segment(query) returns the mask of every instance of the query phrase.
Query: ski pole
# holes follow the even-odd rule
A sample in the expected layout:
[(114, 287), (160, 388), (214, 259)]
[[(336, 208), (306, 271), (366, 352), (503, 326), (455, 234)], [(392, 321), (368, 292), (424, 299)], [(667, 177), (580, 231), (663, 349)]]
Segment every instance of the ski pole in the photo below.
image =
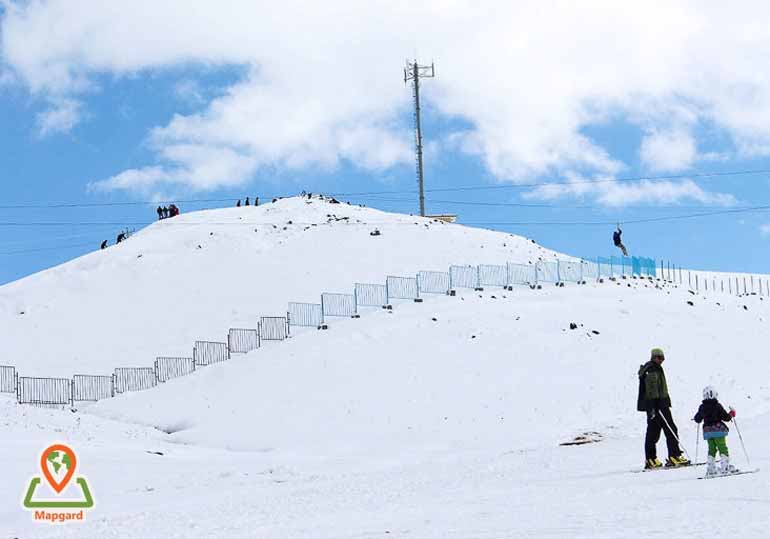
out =
[(750, 459), (747, 453), (743, 439), (737, 422), (735, 418), (733, 416), (732, 420), (736, 428), (743, 450), (745, 456), (747, 460), (748, 465), (751, 466)]
[(690, 456), (686, 449), (681, 442), (677, 434), (670, 426), (664, 415), (658, 411), (658, 412), (669, 432), (673, 435), (680, 447), (683, 451), (690, 461)]
[(694, 464), (698, 464), (699, 450), (699, 436), (700, 424), (696, 422), (696, 445), (695, 460)]

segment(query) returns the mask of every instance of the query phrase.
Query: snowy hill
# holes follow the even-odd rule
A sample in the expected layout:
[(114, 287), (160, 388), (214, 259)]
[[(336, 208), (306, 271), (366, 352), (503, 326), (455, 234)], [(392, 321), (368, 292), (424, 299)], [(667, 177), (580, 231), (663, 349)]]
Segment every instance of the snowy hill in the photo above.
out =
[[(413, 275), (419, 270), (446, 270), (450, 264), (525, 263), (557, 254), (517, 236), (455, 225), (315, 199), (290, 198), (257, 207), (244, 207), (196, 212), (153, 224), (123, 243), (0, 287), (0, 338), (13, 363), (26, 375), (48, 376), (109, 373), (117, 366), (149, 365), (158, 356), (188, 356), (195, 340), (222, 340), (230, 327), (254, 327), (259, 315), (284, 315), (289, 301), (318, 302), (321, 292), (351, 292), (355, 282), (382, 283), (386, 275)], [(382, 233), (378, 237), (369, 236), (375, 228)]]
[[(648, 474), (629, 473), (643, 462), (644, 416), (636, 412), (637, 369), (655, 345), (667, 350), (665, 368), (683, 444), (695, 458), (694, 415), (704, 384), (717, 385), (723, 403), (735, 406), (753, 466), (766, 467), (770, 447), (770, 385), (764, 352), (770, 344), (770, 303), (764, 297), (693, 294), (683, 287), (631, 279), (560, 288), (473, 291), (395, 304), (393, 311), (374, 310), (357, 319), (343, 319), (324, 332), (312, 330), (153, 388), (82, 407), (75, 413), (20, 407), (0, 398), (0, 429), (10, 443), (0, 444), (0, 456), (8, 468), (0, 495), (0, 522), (12, 536), (69, 537), (513, 537), (766, 536), (770, 490), (764, 473), (703, 482), (700, 467)], [(228, 327), (253, 321), (256, 315), (284, 311), (286, 300), (316, 301), (319, 291), (349, 291), (353, 281), (382, 282), (384, 275), (446, 268), (450, 263), (525, 262), (556, 255), (522, 238), (346, 206), (292, 199), (264, 207), (212, 211), (158, 224), (108, 252), (96, 253), (0, 289), (4, 297), (22, 303), (26, 313), (3, 312), (4, 321), (17, 324), (10, 339), (25, 370), (72, 372), (70, 365), (107, 371), (126, 362), (148, 365), (158, 352), (203, 337), (221, 338)], [(56, 439), (76, 445), (99, 501), (86, 523), (75, 527), (39, 527), (17, 505), (25, 482), (34, 471), (35, 452)], [(52, 323), (52, 334), (68, 349), (66, 362), (34, 329)], [(735, 431), (727, 438), (736, 464), (748, 466)], [(581, 446), (558, 445), (589, 431), (601, 441)], [(170, 312), (147, 304), (159, 296), (181, 302)], [(130, 287), (106, 286), (116, 278)], [(22, 346), (39, 346), (31, 356)], [(96, 339), (94, 351), (81, 349)], [(376, 225), (383, 236), (368, 235)]]

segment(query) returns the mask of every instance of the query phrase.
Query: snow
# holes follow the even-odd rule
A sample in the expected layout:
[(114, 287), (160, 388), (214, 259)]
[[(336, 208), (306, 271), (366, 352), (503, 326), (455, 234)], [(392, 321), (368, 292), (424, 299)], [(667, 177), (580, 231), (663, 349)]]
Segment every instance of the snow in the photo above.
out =
[[(304, 330), (292, 337), (152, 389), (81, 407), (75, 412), (22, 407), (0, 397), (0, 457), (6, 466), (0, 502), (0, 537), (560, 537), (719, 536), (764, 537), (770, 523), (770, 490), (764, 472), (702, 482), (703, 467), (634, 475), (643, 462), (644, 415), (635, 412), (638, 368), (654, 345), (664, 348), (674, 414), (684, 445), (695, 458), (695, 425), (691, 421), (705, 384), (716, 385), (722, 404), (734, 406), (753, 466), (767, 469), (770, 440), (770, 385), (764, 352), (770, 344), (768, 299), (690, 292), (683, 286), (629, 279), (560, 288), (466, 291), (455, 297), (427, 297), (424, 303), (395, 302), (393, 312), (372, 308), (359, 319), (339, 319), (326, 331)], [(242, 208), (182, 216), (186, 225), (161, 222), (106, 253), (96, 253), (0, 289), (2, 297), (25, 305), (24, 316), (6, 309), (2, 321), (16, 324), (8, 337), (22, 371), (71, 373), (71, 358), (78, 357), (77, 368), (110, 369), (179, 345), (189, 347), (196, 338), (217, 337), (260, 314), (284, 310), (286, 301), (315, 301), (320, 291), (349, 291), (353, 282), (382, 282), (384, 274), (412, 274), (421, 269), (445, 270), (449, 264), (523, 262), (556, 255), (520, 237), (374, 212), (368, 209), (290, 199), (260, 209)], [(56, 440), (73, 444), (98, 502), (83, 524), (53, 527), (35, 524), (19, 504), (40, 450)], [(296, 223), (326, 222), (326, 213), (357, 218), (368, 224), (325, 224), (305, 230)], [(178, 310), (145, 309), (152, 294), (180, 301)], [(748, 467), (734, 428), (728, 440), (735, 465)], [(579, 446), (559, 446), (586, 432), (598, 432), (601, 441)], [(65, 354), (40, 337), (41, 329), (60, 340)], [(269, 221), (295, 224), (255, 233)], [(113, 280), (132, 283), (133, 291), (107, 286)], [(368, 236), (374, 225), (384, 233), (379, 237)], [(261, 225), (234, 226), (247, 219)]]

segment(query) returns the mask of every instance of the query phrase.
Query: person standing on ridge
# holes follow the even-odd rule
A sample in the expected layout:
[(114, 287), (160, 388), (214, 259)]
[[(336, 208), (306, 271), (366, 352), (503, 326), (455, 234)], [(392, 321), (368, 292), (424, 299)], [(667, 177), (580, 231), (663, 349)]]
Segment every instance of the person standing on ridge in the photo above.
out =
[(250, 206), (250, 198), (247, 196), (245, 200), (245, 206)]
[(622, 231), (618, 223), (617, 229), (613, 234), (613, 242), (616, 247), (620, 248), (624, 256), (628, 256), (627, 249), (623, 244), (621, 239)]
[(668, 453), (667, 467), (690, 465), (690, 461), (683, 456), (678, 439), (678, 431), (670, 411), (671, 401), (668, 391), (665, 375), (662, 366), (665, 356), (663, 350), (659, 348), (652, 348), (651, 353), (651, 359), (645, 364), (640, 366), (638, 373), (639, 383), (637, 410), (647, 414), (647, 424), (645, 440), (645, 469), (661, 468), (662, 464), (658, 459), (656, 453), (656, 445), (660, 438), (661, 430), (665, 433)]
[(105, 240), (101, 243), (100, 248), (100, 249), (105, 250), (108, 245), (108, 240)]
[(241, 201), (242, 200), (238, 199), (236, 205), (236, 207), (241, 207)]
[(161, 220), (163, 219), (163, 210), (161, 206), (158, 206), (156, 210), (156, 212), (158, 215), (158, 219)]

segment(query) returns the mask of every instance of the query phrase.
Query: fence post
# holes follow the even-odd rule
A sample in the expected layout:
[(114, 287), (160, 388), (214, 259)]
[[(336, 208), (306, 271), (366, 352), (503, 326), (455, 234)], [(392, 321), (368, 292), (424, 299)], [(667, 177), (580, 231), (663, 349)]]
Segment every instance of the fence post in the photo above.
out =
[(613, 265), (613, 258), (611, 255), (609, 258), (610, 273), (609, 278), (611, 278), (614, 276)]
[(750, 277), (751, 281), (751, 292), (753, 295), (754, 291), (754, 280), (753, 275)]
[(696, 288), (696, 292), (699, 292), (699, 277), (697, 273), (695, 276)]
[(557, 272), (557, 285), (561, 282), (560, 271), (560, 263), (559, 259), (556, 260)]
[(736, 275), (735, 279), (736, 285), (736, 295), (738, 295), (740, 294), (739, 283), (738, 277)]

